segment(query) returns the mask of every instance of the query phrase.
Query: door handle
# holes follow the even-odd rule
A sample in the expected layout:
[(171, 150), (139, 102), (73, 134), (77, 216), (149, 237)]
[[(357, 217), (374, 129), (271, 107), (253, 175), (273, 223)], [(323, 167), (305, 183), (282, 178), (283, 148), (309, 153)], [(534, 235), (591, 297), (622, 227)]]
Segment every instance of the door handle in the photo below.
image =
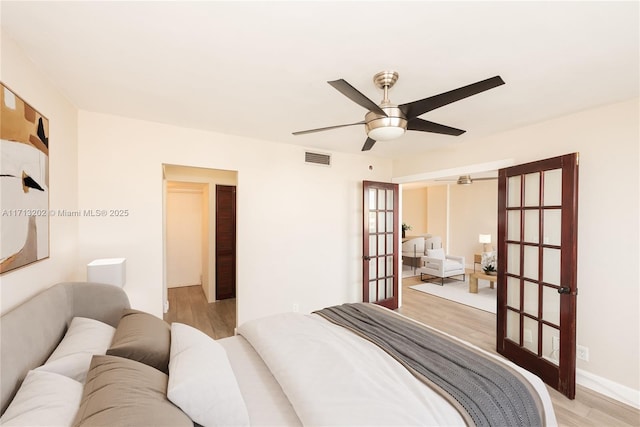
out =
[(363, 256), (363, 259), (366, 261), (370, 261), (371, 259), (371, 257), (367, 255)]
[(566, 287), (561, 287), (558, 289), (558, 293), (561, 294), (568, 294), (572, 291), (571, 290), (570, 288), (565, 286)]

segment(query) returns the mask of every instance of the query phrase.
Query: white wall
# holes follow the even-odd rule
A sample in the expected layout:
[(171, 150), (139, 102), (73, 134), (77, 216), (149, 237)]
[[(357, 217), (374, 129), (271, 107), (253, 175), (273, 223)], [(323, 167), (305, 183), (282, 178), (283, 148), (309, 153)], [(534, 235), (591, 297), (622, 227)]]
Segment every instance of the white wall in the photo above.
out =
[(123, 256), (127, 258), (127, 292), (134, 307), (162, 316), (162, 164), (169, 164), (238, 171), (237, 214), (238, 322), (282, 311), (290, 311), (294, 302), (304, 311), (361, 298), (362, 179), (389, 181), (391, 177), (391, 161), (364, 155), (333, 154), (331, 168), (304, 164), (304, 150), (300, 147), (175, 127), (114, 116), (81, 111), (79, 115), (79, 202), (81, 206), (109, 209), (130, 209), (129, 217), (80, 218), (80, 264), (97, 257)]
[(427, 212), (428, 218), (428, 233), (441, 237), (442, 242), (445, 252), (449, 250), (447, 239), (448, 227), (448, 190), (446, 185), (440, 186), (432, 186), (427, 188), (428, 200), (428, 208)]
[(402, 189), (402, 222), (411, 226), (412, 228), (406, 232), (406, 236), (414, 236), (428, 233), (427, 214), (428, 203), (427, 190), (426, 186), (421, 188), (409, 189)]
[(578, 368), (588, 375), (594, 375), (620, 385), (639, 405), (638, 391), (640, 387), (640, 347), (639, 194), (639, 117), (638, 99), (589, 110), (481, 139), (450, 146), (445, 150), (429, 152), (426, 156), (415, 156), (394, 161), (394, 177), (402, 177), (432, 171), (512, 158), (517, 164), (574, 152), (580, 152), (578, 260), (578, 299), (577, 338), (578, 344), (588, 346), (590, 353), (589, 363), (578, 359)]
[[(11, 38), (1, 33), (1, 50), (0, 80), (20, 97), (48, 118), (50, 127), (49, 176), (49, 205), (52, 210), (76, 210), (78, 206), (77, 177), (77, 110), (22, 53)], [(9, 272), (0, 276), (0, 312), (4, 313), (39, 291), (61, 281), (77, 280), (86, 278), (86, 266), (78, 266), (77, 261), (78, 218), (72, 217), (50, 216), (50, 254), (49, 258)]]
[(491, 245), (496, 247), (497, 231), (497, 180), (491, 181), (477, 181), (470, 185), (463, 185), (451, 184), (450, 189), (450, 254), (464, 256), (467, 268), (473, 268), (474, 254), (481, 254), (483, 246), (478, 240), (480, 234), (491, 234)]
[(203, 249), (202, 244), (203, 238), (203, 197), (202, 190), (193, 189), (175, 188), (170, 187), (167, 192), (167, 206), (166, 210), (167, 220), (166, 239), (167, 261), (167, 287), (174, 287), (201, 285), (202, 269), (203, 262), (202, 255)]

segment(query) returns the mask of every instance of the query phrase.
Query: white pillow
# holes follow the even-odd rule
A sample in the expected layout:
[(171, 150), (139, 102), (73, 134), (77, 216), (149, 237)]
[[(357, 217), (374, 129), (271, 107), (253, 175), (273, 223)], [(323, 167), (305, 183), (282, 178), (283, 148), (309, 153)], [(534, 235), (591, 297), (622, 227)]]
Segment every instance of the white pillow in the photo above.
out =
[(185, 412), (193, 421), (204, 426), (224, 425), (229, 426), (249, 426), (249, 419), (246, 407), (225, 351), (223, 347), (201, 331), (184, 324), (172, 323), (171, 328), (171, 344), (167, 396), (169, 400)]
[(114, 327), (94, 319), (74, 317), (63, 339), (44, 365), (36, 369), (61, 374), (84, 384), (93, 354), (104, 355), (111, 344), (115, 331)]
[(444, 260), (445, 258), (444, 248), (438, 248), (436, 249), (428, 249), (427, 252), (427, 256), (433, 258)]
[(62, 375), (49, 372), (31, 370), (27, 375), (16, 395), (0, 419), (0, 425), (5, 426), (71, 426), (79, 407), (84, 386), (79, 382)]

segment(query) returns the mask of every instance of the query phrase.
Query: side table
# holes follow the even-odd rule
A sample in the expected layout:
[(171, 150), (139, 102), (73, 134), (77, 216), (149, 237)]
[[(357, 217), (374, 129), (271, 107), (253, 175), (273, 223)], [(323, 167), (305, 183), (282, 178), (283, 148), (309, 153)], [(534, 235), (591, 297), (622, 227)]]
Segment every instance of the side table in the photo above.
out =
[(469, 293), (478, 293), (478, 279), (482, 279), (486, 280), (490, 282), (490, 288), (493, 289), (494, 285), (497, 280), (497, 276), (485, 274), (484, 272), (475, 272), (470, 274), (469, 287)]

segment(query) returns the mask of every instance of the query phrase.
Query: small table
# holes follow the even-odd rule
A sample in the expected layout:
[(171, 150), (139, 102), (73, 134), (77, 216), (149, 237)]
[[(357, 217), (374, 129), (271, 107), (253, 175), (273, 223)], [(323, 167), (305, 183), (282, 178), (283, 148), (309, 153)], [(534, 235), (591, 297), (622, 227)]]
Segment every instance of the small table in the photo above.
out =
[(478, 279), (482, 279), (486, 280), (490, 282), (490, 288), (492, 289), (494, 288), (494, 284), (497, 280), (497, 276), (485, 274), (484, 272), (475, 272), (470, 274), (469, 287), (469, 293), (478, 293)]

